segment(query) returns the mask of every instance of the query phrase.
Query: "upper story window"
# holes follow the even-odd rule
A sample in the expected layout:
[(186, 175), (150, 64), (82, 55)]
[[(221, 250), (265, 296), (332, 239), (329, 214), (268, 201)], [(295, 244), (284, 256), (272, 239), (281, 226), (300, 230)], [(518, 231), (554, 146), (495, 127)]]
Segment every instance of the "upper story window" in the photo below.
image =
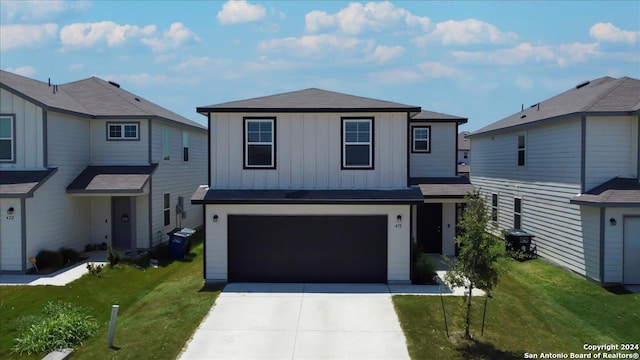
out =
[(468, 152), (464, 151), (466, 152), (463, 152), (463, 157), (464, 159), (468, 159)]
[(518, 166), (525, 166), (526, 158), (526, 135), (525, 133), (522, 133), (518, 134), (518, 149), (517, 147), (518, 155)]
[(498, 194), (494, 194), (496, 193), (492, 194), (491, 213), (491, 221), (493, 222), (497, 222), (498, 220)]
[(373, 152), (373, 118), (342, 118), (342, 169), (373, 169), (374, 165)]
[(182, 137), (183, 157), (183, 161), (189, 161), (189, 134), (187, 131), (183, 131), (182, 133)]
[(412, 129), (412, 147), (411, 151), (414, 153), (430, 153), (430, 134), (431, 126), (413, 126)]
[(275, 169), (275, 118), (244, 118), (244, 168), (269, 169)]
[(0, 115), (0, 162), (15, 162), (15, 115)]
[(139, 140), (139, 123), (107, 123), (107, 140)]
[(163, 160), (170, 160), (171, 144), (171, 129), (167, 127), (163, 127), (163, 131), (162, 152)]
[(514, 228), (517, 229), (521, 229), (522, 225), (522, 199), (520, 198), (514, 198)]

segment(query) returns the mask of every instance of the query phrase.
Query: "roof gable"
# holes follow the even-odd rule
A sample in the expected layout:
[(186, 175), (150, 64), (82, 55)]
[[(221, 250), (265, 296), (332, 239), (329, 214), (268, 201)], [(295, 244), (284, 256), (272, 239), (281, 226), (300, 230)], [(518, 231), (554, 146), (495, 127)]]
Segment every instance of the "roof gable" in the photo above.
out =
[(302, 90), (224, 103), (198, 107), (197, 111), (204, 114), (210, 112), (249, 112), (253, 111), (266, 112), (344, 112), (365, 111), (369, 110), (387, 112), (420, 112), (420, 107), (387, 101), (351, 95), (314, 88)]
[(637, 112), (640, 108), (640, 80), (634, 78), (624, 77), (617, 79), (609, 77), (604, 77), (582, 84), (560, 94), (524, 109), (474, 132), (471, 136), (518, 126), (526, 125), (544, 120), (559, 119), (568, 116), (577, 116), (591, 114), (619, 113), (620, 114)]
[(0, 71), (0, 83), (10, 91), (16, 92), (20, 95), (45, 108), (97, 118), (135, 118), (144, 117), (157, 118), (179, 123), (202, 129), (207, 129), (203, 125), (188, 119), (104, 80), (94, 77), (59, 85), (53, 85), (4, 71)]

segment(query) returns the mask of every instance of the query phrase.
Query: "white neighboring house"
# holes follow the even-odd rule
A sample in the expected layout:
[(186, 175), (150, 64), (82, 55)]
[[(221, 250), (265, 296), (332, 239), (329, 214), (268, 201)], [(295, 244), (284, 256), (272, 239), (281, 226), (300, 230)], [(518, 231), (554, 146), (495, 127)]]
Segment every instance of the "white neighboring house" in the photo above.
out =
[(205, 210), (205, 251), (204, 278), (211, 281), (252, 282), (353, 282), (409, 283), (411, 279), (411, 240), (420, 242), (427, 252), (455, 254), (456, 206), (471, 187), (468, 180), (456, 177), (456, 139), (458, 125), (468, 119), (424, 111), (419, 107), (316, 89), (307, 89), (293, 92), (201, 107), (196, 110), (209, 118), (209, 187), (200, 187), (191, 199), (194, 204), (202, 204)]
[(457, 150), (458, 148), (457, 157), (457, 171), (458, 175), (469, 177), (470, 176), (471, 146), (471, 141), (469, 138), (470, 132), (465, 131), (458, 134), (457, 143)]
[(44, 249), (57, 250), (62, 247), (83, 250), (86, 244), (108, 244), (122, 250), (151, 248), (167, 240), (167, 233), (177, 226), (196, 228), (202, 224), (202, 207), (191, 205), (188, 200), (195, 187), (207, 181), (206, 151), (207, 133), (205, 126), (180, 116), (123, 89), (118, 84), (93, 77), (61, 85), (55, 85), (0, 71), (0, 272), (25, 272), (30, 266), (27, 259)]
[(638, 180), (640, 150), (639, 146), (640, 130), (638, 123), (640, 104), (640, 80), (628, 77), (616, 78), (605, 77), (582, 84), (472, 133), (473, 163), (472, 183), (485, 194), (492, 209), (493, 220), (499, 229), (519, 228), (536, 236), (538, 255), (602, 284), (640, 284), (640, 184)]

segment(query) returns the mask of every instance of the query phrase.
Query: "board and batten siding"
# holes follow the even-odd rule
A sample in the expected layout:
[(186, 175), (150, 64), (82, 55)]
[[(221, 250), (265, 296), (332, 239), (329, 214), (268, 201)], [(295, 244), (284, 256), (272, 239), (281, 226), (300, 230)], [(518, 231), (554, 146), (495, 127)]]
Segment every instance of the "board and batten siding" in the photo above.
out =
[[(3, 214), (0, 218), (0, 272), (5, 271), (22, 271), (23, 262), (22, 255), (22, 212), (21, 199), (17, 198), (0, 198), (0, 214)], [(12, 207), (14, 210), (13, 215), (9, 216), (7, 211)]]
[(585, 190), (589, 190), (615, 177), (625, 177), (630, 178), (637, 177), (638, 131), (638, 116), (610, 116), (608, 117), (587, 117), (586, 126)]
[[(149, 165), (148, 124), (148, 120), (143, 119), (129, 120), (123, 119), (111, 120), (91, 119), (91, 165)], [(107, 140), (108, 129), (107, 128), (107, 123), (133, 123), (138, 124), (139, 140)]]
[[(640, 216), (640, 208), (606, 208), (605, 213), (605, 225), (604, 223), (605, 235), (604, 264), (604, 283), (623, 283), (624, 235), (624, 218), (627, 216)], [(613, 217), (616, 221), (616, 225), (610, 225), (609, 221)]]
[[(498, 218), (497, 227), (489, 229), (499, 236), (499, 231), (513, 227), (514, 197), (522, 198), (522, 229), (536, 236), (535, 241), (539, 255), (583, 275), (592, 273), (591, 262), (594, 256), (593, 247), (585, 246), (582, 237), (582, 221), (579, 206), (570, 204), (569, 200), (580, 192), (581, 176), (581, 143), (581, 120), (577, 118), (559, 122), (528, 127), (524, 129), (477, 136), (472, 137), (473, 170), (471, 174), (471, 181), (485, 196), (490, 206), (492, 193), (498, 194)], [(526, 132), (526, 166), (521, 167), (517, 166), (517, 135)]]
[[(244, 189), (397, 189), (406, 187), (407, 167), (406, 151), (407, 145), (407, 113), (289, 113), (265, 114), (264, 117), (276, 117), (276, 169), (243, 169), (243, 116), (255, 117), (263, 115), (256, 113), (212, 113), (210, 122), (211, 144), (211, 187), (221, 189), (239, 188)], [(341, 170), (341, 117), (374, 117), (374, 170)]]
[(448, 123), (416, 123), (412, 122), (410, 127), (419, 126), (430, 126), (430, 132), (429, 136), (430, 142), (430, 153), (412, 153), (411, 150), (412, 145), (411, 140), (413, 135), (411, 130), (411, 138), (408, 145), (408, 151), (410, 155), (410, 177), (452, 177), (456, 176), (456, 155), (457, 151), (456, 142), (457, 137), (456, 124), (452, 122)]
[[(207, 184), (207, 130), (196, 130), (190, 127), (183, 127), (170, 123), (152, 119), (151, 126), (151, 162), (159, 164), (151, 180), (151, 192), (150, 196), (151, 206), (151, 246), (155, 246), (168, 240), (167, 233), (179, 225), (183, 227), (195, 228), (202, 225), (202, 216), (203, 210), (201, 205), (191, 205), (190, 198), (199, 186)], [(170, 129), (170, 160), (163, 160), (163, 133), (165, 128)], [(170, 193), (170, 218), (171, 222), (168, 226), (164, 226), (163, 197), (165, 193)], [(189, 161), (183, 161), (182, 130), (189, 131)], [(183, 203), (187, 216), (176, 223), (176, 207), (179, 197), (183, 197)]]
[(58, 168), (57, 172), (46, 181), (36, 192), (34, 197), (26, 200), (27, 257), (34, 256), (42, 249), (57, 250), (64, 247), (82, 250), (86, 244), (91, 242), (91, 201), (89, 197), (75, 197), (66, 193), (66, 188), (86, 167), (90, 162), (89, 123), (86, 119), (79, 118), (64, 114), (49, 112), (47, 130), (48, 156), (49, 166)]
[(44, 140), (43, 109), (31, 102), (4, 89), (0, 89), (0, 114), (15, 114), (15, 162), (9, 163), (0, 163), (0, 170), (28, 170), (41, 169), (45, 167), (44, 160)]
[[(228, 215), (263, 215), (276, 216), (335, 215), (386, 215), (388, 223), (387, 242), (387, 282), (409, 283), (410, 279), (410, 225), (397, 227), (396, 217), (400, 215), (405, 219), (409, 219), (410, 211), (410, 205), (205, 205), (207, 228), (205, 241), (207, 245), (205, 254), (206, 260), (205, 279), (209, 281), (226, 281), (228, 277)], [(218, 216), (216, 223), (212, 221), (214, 214)]]

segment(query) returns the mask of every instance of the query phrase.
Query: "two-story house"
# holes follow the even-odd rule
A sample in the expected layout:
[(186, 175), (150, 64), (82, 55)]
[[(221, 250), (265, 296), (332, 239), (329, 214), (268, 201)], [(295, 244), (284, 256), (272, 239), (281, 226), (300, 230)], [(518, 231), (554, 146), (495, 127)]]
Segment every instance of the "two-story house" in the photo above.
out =
[(619, 78), (603, 77), (577, 86), (550, 99), (537, 103), (471, 134), (473, 153), (472, 183), (486, 195), (491, 208), (491, 216), (498, 229), (519, 228), (536, 236), (537, 251), (540, 256), (600, 283), (640, 284), (640, 184), (638, 180), (640, 150), (639, 146), (640, 80), (627, 77)]
[(44, 249), (57, 250), (63, 247), (81, 250), (88, 244), (106, 244), (122, 250), (151, 248), (167, 240), (167, 232), (177, 226), (196, 227), (202, 224), (202, 207), (191, 205), (188, 200), (195, 187), (206, 182), (206, 146), (207, 132), (204, 126), (180, 116), (122, 88), (117, 84), (94, 77), (70, 83), (55, 85), (1, 71), (0, 79), (0, 272), (25, 272), (30, 265), (28, 259)]
[(204, 206), (205, 242), (204, 278), (213, 281), (306, 282), (409, 282), (411, 278), (411, 241), (422, 241), (429, 252), (454, 253), (456, 202), (460, 202), (471, 185), (456, 178), (456, 140), (458, 124), (466, 122), (463, 118), (422, 111), (420, 107), (326, 91), (312, 88), (304, 90), (201, 107), (196, 110), (209, 118), (209, 186), (198, 188), (191, 201)]

